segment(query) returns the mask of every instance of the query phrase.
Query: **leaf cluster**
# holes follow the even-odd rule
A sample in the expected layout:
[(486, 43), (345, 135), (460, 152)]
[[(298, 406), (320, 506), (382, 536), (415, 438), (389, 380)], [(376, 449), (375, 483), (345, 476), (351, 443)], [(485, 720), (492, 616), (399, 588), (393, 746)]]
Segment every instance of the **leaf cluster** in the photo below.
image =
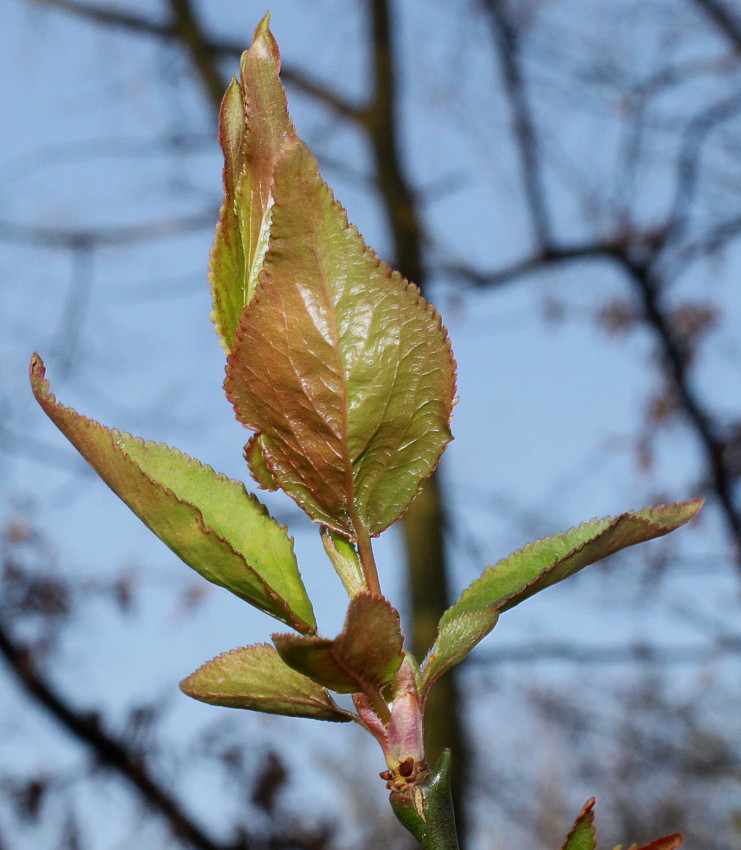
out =
[[(334, 638), (321, 637), (288, 533), (246, 487), (173, 448), (106, 427), (59, 403), (51, 392), (42, 360), (34, 354), (30, 369), (31, 385), (41, 407), (117, 495), (193, 570), (286, 625), (292, 632), (273, 634), (272, 642), (233, 649), (204, 664), (180, 684), (191, 697), (213, 704), (336, 722), (357, 721), (377, 737), (385, 752), (393, 791), (402, 795), (407, 784), (437, 788), (422, 755), (421, 720), (430, 688), (494, 628), (500, 614), (536, 593), (624, 547), (668, 533), (688, 521), (700, 507), (699, 499), (592, 520), (555, 536), (536, 541), (487, 567), (441, 617), (436, 640), (421, 666), (404, 652), (399, 615), (382, 593), (371, 540), (400, 518), (433, 471), (451, 437), (450, 423), (455, 397), (455, 365), (448, 337), (438, 315), (415, 286), (382, 262), (363, 240), (320, 175), (315, 158), (295, 133), (280, 80), (280, 59), (265, 16), (223, 99), (218, 132), (224, 156), (224, 196), (209, 262), (214, 324), (226, 354), (225, 391), (238, 419), (251, 433), (243, 453), (258, 488), (284, 491), (318, 524), (326, 554), (350, 596), (343, 630)], [(561, 850), (594, 850), (591, 807), (587, 805)], [(353, 695), (357, 713), (340, 708), (329, 692)], [(640, 850), (671, 850), (669, 838)]]

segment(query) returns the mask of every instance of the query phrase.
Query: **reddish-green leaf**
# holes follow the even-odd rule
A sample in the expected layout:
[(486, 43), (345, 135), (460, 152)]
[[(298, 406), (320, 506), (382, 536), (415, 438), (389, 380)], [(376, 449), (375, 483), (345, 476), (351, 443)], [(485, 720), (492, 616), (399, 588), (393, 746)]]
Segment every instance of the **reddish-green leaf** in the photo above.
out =
[(275, 480), (312, 518), (351, 539), (378, 534), (400, 516), (432, 470), (450, 437), (449, 423), (454, 393), (454, 367), (449, 342), (438, 316), (415, 287), (384, 265), (366, 245), (318, 174), (315, 158), (289, 131), (276, 167), (270, 248), (255, 296), (243, 313), (227, 368), (226, 390), (241, 422), (259, 433), (261, 453)]
[(590, 798), (585, 804), (560, 850), (595, 850), (596, 844), (596, 838), (594, 826), (594, 814), (593, 810), (595, 802), (594, 798)]
[(658, 839), (640, 847), (634, 844), (628, 850), (674, 850), (683, 843), (683, 837), (679, 834), (672, 834)]
[(222, 654), (202, 666), (180, 683), (181, 689), (189, 696), (209, 704), (255, 710), (263, 712), (346, 723), (353, 717), (338, 707), (324, 688), (286, 665), (271, 645), (259, 644), (236, 649)]
[(240, 81), (233, 79), (223, 99), (219, 122), (219, 138), (224, 156), (224, 197), (210, 258), (210, 277), (213, 301), (212, 317), (225, 349), (230, 351), (240, 312), (252, 297), (268, 243), (272, 202), (271, 189), (275, 161), (282, 141), (290, 125), (284, 91), (279, 80), (280, 60), (277, 46), (268, 28), (269, 18), (267, 14), (255, 30), (252, 46), (242, 55)]
[(355, 693), (363, 690), (364, 684), (379, 687), (391, 682), (403, 659), (402, 643), (398, 614), (384, 597), (361, 594), (351, 599), (342, 633), (334, 639), (288, 634), (277, 634), (272, 636), (276, 649), (286, 664), (320, 684), (340, 693)]
[(260, 488), (265, 490), (274, 491), (278, 489), (278, 485), (275, 481), (269, 468), (265, 462), (260, 444), (260, 435), (254, 434), (246, 445), (244, 454), (252, 476)]
[(702, 505), (702, 500), (693, 500), (666, 506), (652, 507), (636, 512), (631, 511), (618, 516), (592, 520), (561, 534), (534, 542), (515, 552), (486, 569), (463, 593), (456, 603), (444, 613), (440, 621), (439, 635), (424, 664), (423, 676), (426, 689), (453, 664), (457, 662), (493, 628), (497, 614), (510, 608), (541, 590), (564, 579), (585, 567), (625, 547), (666, 534), (685, 523), (695, 515)]
[(30, 371), (33, 390), (43, 409), (116, 494), (186, 563), (210, 581), (228, 589), (238, 596), (301, 632), (313, 632), (316, 626), (312, 608), (299, 574), (291, 540), (283, 527), (276, 523), (254, 496), (247, 493), (242, 484), (224, 476), (173, 448), (141, 440), (102, 425), (58, 403), (50, 392), (42, 360), (34, 354)]

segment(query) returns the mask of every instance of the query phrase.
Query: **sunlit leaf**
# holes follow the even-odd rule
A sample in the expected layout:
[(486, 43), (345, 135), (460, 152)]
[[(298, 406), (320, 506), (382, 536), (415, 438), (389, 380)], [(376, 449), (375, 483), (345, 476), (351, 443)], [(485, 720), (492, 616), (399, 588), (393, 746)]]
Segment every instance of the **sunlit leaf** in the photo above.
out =
[(210, 258), (210, 275), (213, 303), (212, 319), (226, 351), (231, 349), (240, 312), (252, 297), (268, 243), (270, 229), (271, 189), (275, 161), (282, 141), (290, 125), (284, 91), (279, 80), (280, 60), (277, 46), (268, 28), (269, 19), (267, 14), (256, 28), (251, 48), (242, 55), (240, 81), (233, 79), (223, 99), (219, 121), (219, 138), (224, 156), (224, 197)]
[(595, 801), (592, 797), (585, 804), (560, 850), (595, 850), (596, 844), (596, 839), (594, 825), (594, 814), (593, 810)]
[(362, 692), (364, 683), (380, 688), (392, 680), (403, 659), (402, 647), (403, 641), (400, 630), (398, 614), (385, 598), (368, 594), (361, 594), (351, 599), (342, 633), (334, 639), (288, 634), (276, 634), (271, 637), (281, 657), (288, 665), (322, 685), (340, 693)]
[(313, 632), (316, 626), (312, 608), (299, 574), (291, 540), (284, 527), (275, 522), (255, 497), (247, 493), (242, 484), (224, 476), (173, 448), (149, 442), (104, 426), (58, 403), (50, 392), (42, 360), (35, 354), (31, 361), (31, 383), (37, 399), (47, 414), (117, 495), (186, 563), (210, 581), (226, 588), (238, 596), (301, 632)]
[(315, 682), (287, 666), (269, 644), (259, 644), (236, 649), (222, 654), (202, 666), (179, 684), (183, 692), (197, 700), (216, 705), (256, 710), (263, 712), (346, 723), (353, 717), (339, 708), (326, 690)]
[(431, 686), (446, 672), (465, 658), (472, 648), (486, 636), (495, 626), (499, 615), (496, 609), (485, 608), (480, 610), (467, 611), (440, 624), (438, 635), (424, 662), (422, 685), (422, 696), (425, 700)]
[(454, 392), (454, 367), (449, 342), (436, 312), (421, 296), (417, 288), (386, 267), (366, 245), (318, 174), (315, 158), (292, 133), (287, 135), (275, 172), (273, 220), (270, 247), (256, 294), (242, 315), (227, 370), (226, 390), (241, 422), (259, 433), (261, 453), (274, 479), (315, 520), (354, 540), (379, 533), (401, 515), (434, 467), (450, 437), (449, 424)]
[(664, 535), (682, 525), (694, 516), (702, 505), (702, 500), (696, 499), (685, 502), (628, 512), (618, 516), (592, 520), (561, 534), (531, 543), (489, 567), (466, 589), (454, 605), (445, 612), (440, 620), (439, 635), (423, 667), (424, 681), (427, 688), (446, 670), (464, 657), (467, 652), (493, 628), (497, 614), (510, 608), (541, 590), (566, 578), (590, 564), (631, 545)]

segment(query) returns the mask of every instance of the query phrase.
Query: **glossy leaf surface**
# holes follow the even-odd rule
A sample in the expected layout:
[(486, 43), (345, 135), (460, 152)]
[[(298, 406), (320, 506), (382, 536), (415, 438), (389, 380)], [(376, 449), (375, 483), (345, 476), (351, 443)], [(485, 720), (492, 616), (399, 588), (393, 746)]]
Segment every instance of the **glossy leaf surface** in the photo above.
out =
[(256, 293), (242, 315), (228, 364), (225, 388), (241, 422), (259, 433), (260, 451), (275, 481), (315, 520), (354, 540), (379, 533), (403, 513), (450, 439), (449, 424), (454, 392), (454, 367), (449, 342), (436, 312), (421, 296), (417, 288), (393, 272), (368, 249), (318, 173), (315, 159), (295, 136), (288, 133), (275, 172), (273, 217), (270, 247)]
[(280, 658), (274, 648), (267, 644), (259, 644), (236, 649), (222, 654), (205, 664), (181, 682), (180, 687), (187, 695), (204, 702), (216, 705), (255, 710), (263, 712), (347, 723), (352, 717), (338, 707), (324, 688), (286, 665)]
[(240, 314), (253, 295), (269, 239), (272, 199), (271, 190), (275, 161), (283, 139), (290, 125), (284, 91), (279, 80), (280, 60), (277, 46), (268, 28), (267, 14), (256, 28), (251, 48), (242, 55), (240, 81), (233, 79), (223, 99), (219, 119), (219, 139), (224, 157), (223, 185), (224, 196), (209, 263), (213, 303), (212, 318), (225, 350), (230, 351)]
[(594, 826), (594, 812), (593, 812), (595, 800), (591, 797), (585, 804), (560, 850), (595, 850), (596, 844), (596, 838)]
[(685, 523), (694, 516), (702, 505), (702, 500), (696, 500), (624, 513), (618, 516), (592, 520), (561, 534), (540, 540), (526, 546), (487, 568), (463, 593), (456, 603), (444, 613), (439, 626), (439, 635), (423, 667), (424, 681), (427, 688), (443, 672), (459, 660), (494, 627), (498, 613), (510, 608), (543, 589), (564, 579), (590, 564), (631, 545), (664, 535)]
[(336, 639), (288, 634), (273, 634), (273, 641), (279, 654), (286, 664), (322, 685), (340, 693), (354, 693), (362, 691), (365, 684), (380, 688), (392, 680), (403, 659), (402, 647), (403, 641), (400, 630), (398, 614), (385, 598), (361, 593), (350, 601), (343, 631)]
[(316, 626), (312, 608), (298, 571), (292, 543), (284, 527), (275, 522), (255, 497), (247, 493), (242, 484), (224, 476), (173, 448), (149, 442), (104, 426), (58, 403), (50, 392), (42, 360), (35, 354), (31, 362), (31, 383), (37, 399), (47, 414), (108, 485), (154, 533), (158, 535), (182, 560), (210, 581), (226, 588), (248, 602), (302, 632), (313, 632)]

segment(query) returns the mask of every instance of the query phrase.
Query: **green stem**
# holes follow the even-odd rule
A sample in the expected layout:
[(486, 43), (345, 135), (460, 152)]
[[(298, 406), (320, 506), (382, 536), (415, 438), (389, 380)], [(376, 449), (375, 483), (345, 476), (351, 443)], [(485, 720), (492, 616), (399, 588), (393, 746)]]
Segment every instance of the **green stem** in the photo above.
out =
[(409, 788), (403, 792), (391, 792), (390, 802), (395, 815), (420, 843), (422, 850), (460, 850), (450, 792), (450, 777), (451, 755), (450, 750), (444, 750), (440, 757), (434, 771), (422, 782)]

